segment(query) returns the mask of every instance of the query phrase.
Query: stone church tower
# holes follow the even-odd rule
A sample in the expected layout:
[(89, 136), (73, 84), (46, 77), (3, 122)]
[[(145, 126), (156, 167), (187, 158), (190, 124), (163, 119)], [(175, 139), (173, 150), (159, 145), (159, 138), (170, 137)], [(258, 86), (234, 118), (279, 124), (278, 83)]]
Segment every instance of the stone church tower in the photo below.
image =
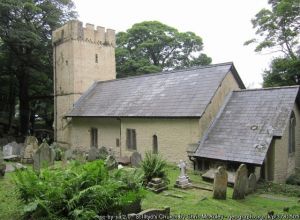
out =
[(105, 30), (105, 28), (97, 26), (96, 31), (94, 25), (88, 24), (84, 27), (81, 21), (71, 21), (62, 27), (54, 31), (52, 36), (53, 50), (54, 80), (54, 129), (55, 141), (66, 147), (70, 147), (70, 125), (71, 121), (67, 118), (64, 117), (72, 108), (74, 104), (87, 89), (96, 81), (112, 80), (116, 78), (115, 55), (115, 31), (110, 29)]

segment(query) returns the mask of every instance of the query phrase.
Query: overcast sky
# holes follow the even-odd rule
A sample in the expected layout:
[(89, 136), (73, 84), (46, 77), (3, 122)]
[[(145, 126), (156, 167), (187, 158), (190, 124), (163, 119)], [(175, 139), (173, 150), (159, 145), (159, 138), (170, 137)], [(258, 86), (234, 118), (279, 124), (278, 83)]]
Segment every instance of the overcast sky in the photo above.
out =
[(235, 66), (246, 86), (250, 88), (261, 87), (263, 70), (269, 66), (272, 55), (268, 55), (258, 54), (254, 52), (254, 46), (242, 46), (245, 41), (255, 37), (255, 31), (252, 27), (251, 20), (260, 9), (268, 7), (267, 0), (186, 0), (182, 1), (176, 0), (108, 0), (74, 0), (79, 15), (79, 19), (85, 23), (89, 23), (113, 29), (117, 32), (121, 31), (125, 31), (134, 24), (144, 21), (156, 20), (173, 27), (179, 30), (180, 32), (191, 31), (202, 37), (204, 44), (204, 51), (208, 56), (212, 57), (213, 63), (217, 63), (233, 61)]

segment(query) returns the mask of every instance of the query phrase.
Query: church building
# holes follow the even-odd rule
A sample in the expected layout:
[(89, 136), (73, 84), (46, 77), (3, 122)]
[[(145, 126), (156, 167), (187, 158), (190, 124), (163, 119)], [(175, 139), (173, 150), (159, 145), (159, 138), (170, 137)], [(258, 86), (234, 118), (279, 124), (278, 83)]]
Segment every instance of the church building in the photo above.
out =
[(259, 171), (261, 177), (276, 182), (283, 182), (300, 167), (300, 132), (299, 87), (283, 87), (263, 89), (246, 89), (233, 63), (229, 62), (180, 70), (116, 79), (115, 49), (115, 34), (114, 30), (88, 24), (84, 28), (82, 23), (78, 21), (72, 21), (53, 32), (55, 115), (54, 129), (56, 141), (67, 148), (75, 148), (84, 151), (89, 151), (90, 146), (110, 148), (116, 157), (130, 156), (135, 150), (143, 156), (148, 151), (161, 154), (168, 162), (175, 163), (182, 159), (188, 161), (196, 169), (208, 170), (221, 164), (234, 171), (242, 162), (253, 172)]

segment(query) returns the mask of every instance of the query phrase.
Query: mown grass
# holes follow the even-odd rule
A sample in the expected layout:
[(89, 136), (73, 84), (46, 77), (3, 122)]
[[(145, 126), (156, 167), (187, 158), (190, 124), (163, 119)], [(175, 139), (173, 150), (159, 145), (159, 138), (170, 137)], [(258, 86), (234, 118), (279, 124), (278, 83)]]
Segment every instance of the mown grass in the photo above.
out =
[(0, 219), (3, 220), (15, 220), (20, 219), (21, 214), (23, 209), (23, 203), (18, 198), (18, 193), (16, 190), (15, 185), (13, 181), (13, 173), (6, 173), (4, 177), (0, 178)]
[[(212, 192), (198, 189), (190, 189), (186, 190), (178, 189), (173, 187), (179, 173), (179, 168), (172, 166), (168, 166), (168, 177), (170, 180), (169, 189), (159, 194), (157, 194), (147, 191), (145, 199), (142, 200), (142, 209), (155, 208), (162, 208), (168, 205), (171, 209), (171, 215), (177, 215), (181, 214), (187, 217), (188, 215), (205, 214), (231, 216), (245, 215), (260, 216), (266, 216), (268, 212), (272, 211), (276, 214), (300, 214), (300, 206), (298, 193), (293, 194), (294, 196), (289, 196), (283, 190), (284, 195), (280, 194), (282, 191), (278, 190), (278, 186), (271, 188), (267, 187), (268, 190), (265, 190), (264, 186), (254, 194), (247, 196), (245, 200), (231, 200), (232, 192), (233, 192), (232, 188), (228, 187), (226, 200), (216, 200), (212, 199)], [(13, 173), (7, 173), (4, 178), (0, 178), (0, 220), (16, 220), (21, 218), (23, 207), (23, 203), (18, 198), (18, 197), (13, 180)], [(212, 184), (202, 181), (200, 176), (195, 174), (193, 172), (189, 172), (189, 177), (195, 185), (204, 184), (211, 187)], [(178, 195), (184, 198), (176, 198), (165, 195), (167, 194)], [(300, 192), (300, 188), (297, 187), (292, 190)], [(289, 208), (289, 211), (285, 213), (284, 208)], [(271, 190), (275, 188), (276, 190)]]
[[(170, 179), (169, 190), (158, 194), (148, 192), (146, 197), (143, 201), (142, 206), (143, 209), (154, 208), (162, 208), (166, 206), (170, 206), (172, 215), (177, 215), (181, 214), (185, 215), (194, 214), (208, 214), (215, 215), (217, 214), (227, 216), (249, 215), (256, 216), (267, 216), (268, 213), (272, 211), (276, 214), (280, 214), (284, 215), (289, 214), (300, 214), (300, 203), (298, 203), (299, 198), (295, 197), (289, 197), (285, 195), (281, 195), (259, 191), (259, 193), (255, 193), (247, 196), (245, 200), (231, 200), (233, 189), (228, 186), (227, 193), (227, 200), (216, 200), (212, 198), (212, 192), (198, 189), (191, 189), (185, 190), (174, 188), (173, 186), (179, 173), (179, 169), (172, 167), (168, 167), (168, 175)], [(190, 172), (189, 176), (194, 184), (203, 184), (208, 185), (208, 183), (201, 180), (201, 177)], [(171, 194), (183, 196), (183, 198), (176, 198), (167, 196), (164, 194)], [(288, 212), (284, 212), (284, 208), (288, 208)]]

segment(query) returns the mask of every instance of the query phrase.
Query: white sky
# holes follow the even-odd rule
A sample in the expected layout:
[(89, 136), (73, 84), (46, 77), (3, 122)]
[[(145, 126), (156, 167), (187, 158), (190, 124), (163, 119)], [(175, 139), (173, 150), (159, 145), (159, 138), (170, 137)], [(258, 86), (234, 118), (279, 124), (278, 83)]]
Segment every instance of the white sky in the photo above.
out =
[(179, 30), (180, 32), (191, 31), (202, 37), (204, 44), (204, 51), (208, 56), (212, 57), (212, 63), (217, 63), (233, 61), (235, 66), (246, 86), (250, 88), (257, 87), (261, 87), (263, 70), (269, 67), (272, 56), (254, 53), (254, 46), (242, 46), (245, 41), (255, 37), (255, 31), (252, 27), (251, 20), (260, 9), (268, 7), (267, 0), (180, 0), (118, 0), (74, 0), (79, 15), (79, 19), (85, 23), (89, 23), (113, 29), (117, 32), (129, 29), (133, 24), (145, 21), (156, 20), (173, 27)]

